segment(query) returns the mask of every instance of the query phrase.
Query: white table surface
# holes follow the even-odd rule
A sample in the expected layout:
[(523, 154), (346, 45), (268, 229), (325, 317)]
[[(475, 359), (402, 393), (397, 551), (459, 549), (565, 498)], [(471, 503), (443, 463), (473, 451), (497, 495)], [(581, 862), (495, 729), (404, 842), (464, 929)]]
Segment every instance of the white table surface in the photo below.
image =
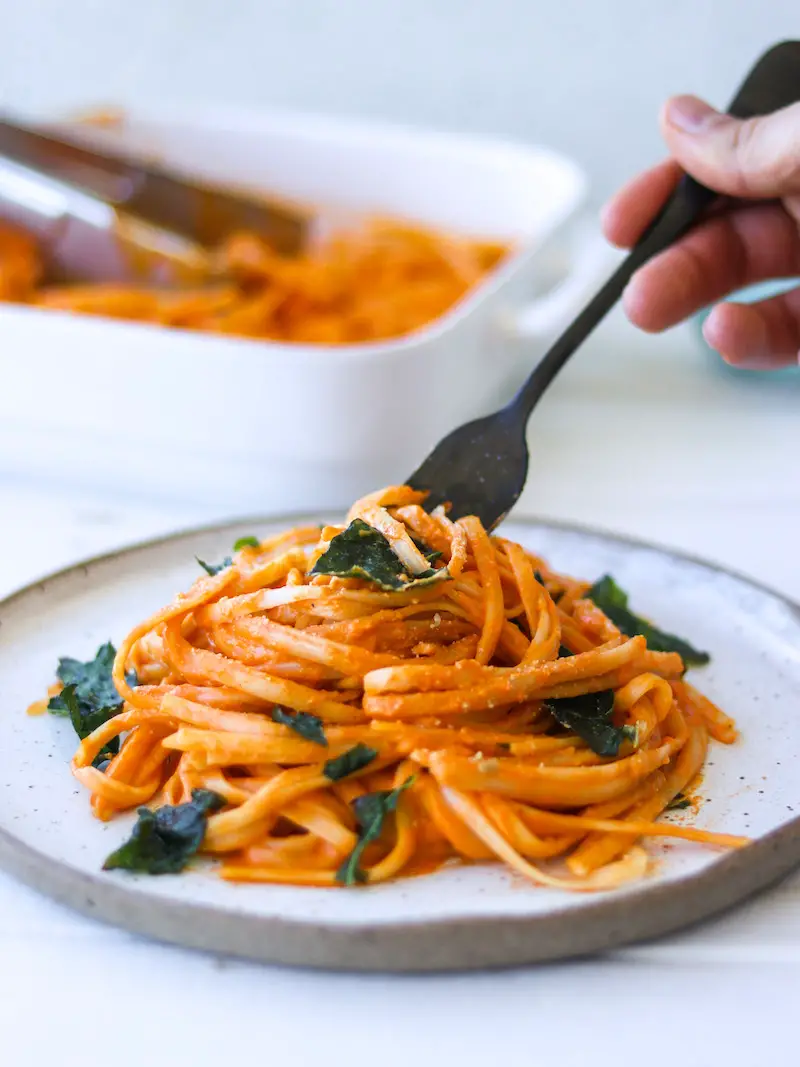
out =
[[(108, 1052), (115, 1067), (152, 1062), (199, 1066), (248, 1060), (282, 1065), (364, 1060), (383, 1064), (499, 1062), (505, 1053), (516, 1062), (573, 1065), (747, 1065), (794, 1062), (795, 1007), (800, 976), (800, 875), (718, 921), (660, 943), (632, 948), (592, 961), (462, 976), (404, 977), (330, 975), (253, 965), (156, 945), (74, 915), (0, 873), (0, 1062), (10, 1066), (83, 1064)], [(616, 316), (601, 330), (538, 413), (532, 433), (535, 459), (520, 514), (534, 513), (592, 523), (680, 547), (744, 571), (800, 599), (800, 554), (797, 531), (800, 514), (800, 387), (790, 383), (746, 384), (714, 372), (687, 330), (651, 340), (638, 336)], [(0, 594), (67, 562), (141, 537), (220, 516), (211, 506), (138, 501), (6, 476), (0, 480)]]

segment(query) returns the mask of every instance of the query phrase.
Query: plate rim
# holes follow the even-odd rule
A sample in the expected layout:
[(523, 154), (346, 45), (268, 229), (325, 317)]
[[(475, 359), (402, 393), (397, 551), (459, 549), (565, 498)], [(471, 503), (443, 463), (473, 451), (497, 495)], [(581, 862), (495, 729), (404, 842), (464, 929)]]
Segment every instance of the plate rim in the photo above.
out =
[[(20, 840), (13, 832), (0, 824), (0, 867), (35, 890), (83, 914), (161, 942), (264, 962), (338, 970), (397, 972), (429, 972), (507, 966), (584, 956), (674, 932), (721, 913), (781, 879), (800, 863), (800, 816), (794, 816), (741, 850), (724, 855), (700, 871), (666, 882), (647, 882), (622, 894), (593, 895), (579, 908), (556, 907), (541, 915), (488, 916), (386, 921), (348, 922), (261, 917), (240, 912), (234, 901), (223, 906), (152, 896), (137, 883), (125, 884), (98, 873), (87, 873)], [(0, 611), (41, 592), (43, 586), (113, 560), (242, 525), (310, 523), (335, 512), (329, 508), (219, 520), (145, 538), (74, 562), (27, 582), (0, 599)], [(508, 524), (595, 537), (624, 546), (652, 551), (723, 574), (776, 599), (788, 608), (800, 629), (800, 604), (760, 580), (696, 555), (590, 525), (524, 515)]]

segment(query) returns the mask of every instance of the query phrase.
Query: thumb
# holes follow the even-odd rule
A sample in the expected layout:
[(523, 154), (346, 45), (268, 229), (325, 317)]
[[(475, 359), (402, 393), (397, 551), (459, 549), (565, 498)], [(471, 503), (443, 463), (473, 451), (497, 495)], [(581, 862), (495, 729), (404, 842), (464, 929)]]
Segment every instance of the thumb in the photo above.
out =
[(704, 184), (725, 195), (756, 198), (782, 198), (800, 193), (800, 102), (766, 116), (740, 120), (718, 112), (695, 96), (677, 96), (668, 101), (661, 115), (662, 133), (672, 154), (685, 170)]

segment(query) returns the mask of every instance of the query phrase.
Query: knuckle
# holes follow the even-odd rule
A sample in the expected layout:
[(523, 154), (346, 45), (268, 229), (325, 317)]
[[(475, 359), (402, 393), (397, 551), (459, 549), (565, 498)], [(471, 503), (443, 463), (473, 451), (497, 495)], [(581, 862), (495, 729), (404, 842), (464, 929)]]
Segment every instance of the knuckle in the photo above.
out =
[(759, 133), (760, 125), (758, 119), (748, 119), (733, 124), (731, 140), (731, 159), (737, 180), (746, 196), (752, 189), (753, 179), (763, 168), (763, 161), (760, 157)]
[(732, 166), (738, 182), (744, 195), (762, 195), (766, 186), (775, 195), (800, 193), (800, 107), (793, 107), (785, 112), (766, 117), (755, 117), (732, 124), (730, 145)]

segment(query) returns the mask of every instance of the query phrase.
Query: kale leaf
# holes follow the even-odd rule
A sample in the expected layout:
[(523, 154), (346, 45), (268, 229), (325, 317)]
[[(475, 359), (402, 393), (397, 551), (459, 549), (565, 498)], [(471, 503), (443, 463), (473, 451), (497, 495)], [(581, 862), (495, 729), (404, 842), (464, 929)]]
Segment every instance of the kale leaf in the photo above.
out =
[(432, 565), (442, 557), (443, 553), (438, 550), (433, 550), (421, 540), (412, 536), (411, 540), (430, 564)]
[(660, 630), (642, 618), (630, 611), (628, 607), (628, 595), (619, 587), (611, 576), (607, 575), (596, 582), (585, 595), (614, 623), (623, 634), (630, 637), (640, 635), (645, 636), (649, 650), (664, 652), (677, 652), (687, 666), (698, 666), (707, 664), (710, 660), (709, 654), (698, 650), (682, 638)]
[(155, 811), (145, 807), (139, 807), (137, 822), (128, 841), (108, 856), (103, 866), (104, 870), (122, 869), (156, 875), (181, 872), (199, 848), (204, 838), (208, 815), (226, 805), (224, 798), (211, 790), (195, 789), (190, 802), (175, 806), (165, 805)]
[(271, 717), (274, 722), (288, 727), (293, 730), (303, 738), (323, 746), (327, 746), (328, 742), (324, 732), (324, 725), (322, 719), (310, 713), (300, 711), (292, 713), (281, 707), (277, 706), (272, 709)]
[[(93, 660), (84, 662), (70, 657), (63, 657), (59, 661), (56, 673), (64, 688), (48, 702), (47, 708), (51, 713), (69, 718), (78, 736), (81, 741), (105, 722), (120, 712), (123, 702), (113, 682), (112, 672), (116, 651), (110, 641), (99, 648)], [(99, 753), (94, 762), (96, 767), (119, 752), (119, 738), (113, 738)], [(135, 670), (125, 674), (129, 685), (135, 686), (137, 681)]]
[(260, 548), (260, 541), (253, 535), (241, 537), (234, 542), (233, 550), (237, 552), (243, 548), (247, 547)]
[[(74, 685), (78, 701), (92, 710), (112, 707), (117, 709), (122, 705), (122, 700), (113, 682), (112, 671), (117, 649), (108, 641), (99, 648), (93, 660), (84, 662), (68, 657), (59, 658), (56, 674), (64, 686)], [(58, 698), (53, 697), (47, 708), (54, 713), (68, 715), (68, 710)]]
[[(59, 695), (77, 735), (80, 741), (89, 736), (92, 732), (118, 713), (119, 707), (103, 708), (92, 708), (79, 700), (76, 694), (77, 688), (75, 684), (66, 685)], [(95, 768), (109, 760), (119, 752), (119, 736), (111, 739), (100, 751), (93, 762)]]
[(577, 735), (589, 745), (596, 754), (606, 757), (616, 757), (624, 739), (636, 740), (636, 729), (629, 726), (617, 727), (611, 721), (614, 704), (614, 690), (605, 690), (600, 692), (583, 694), (579, 696), (548, 700), (544, 702), (547, 709), (560, 724)]
[(395, 811), (401, 794), (411, 785), (414, 780), (413, 774), (400, 786), (390, 791), (380, 791), (358, 797), (352, 803), (359, 830), (358, 841), (351, 853), (335, 873), (336, 880), (348, 886), (368, 881), (368, 875), (360, 866), (361, 857), (368, 844), (378, 839), (382, 831), (385, 818), (388, 814)]
[(327, 761), (324, 766), (324, 773), (331, 781), (337, 781), (364, 768), (378, 756), (378, 751), (360, 742), (338, 757)]
[[(341, 533), (333, 537), (325, 553), (316, 561), (311, 573), (332, 575), (344, 578), (355, 578), (371, 581), (384, 591), (398, 591), (429, 584), (450, 577), (446, 567), (436, 570), (432, 568), (416, 576), (408, 572), (382, 533), (357, 518)], [(430, 563), (437, 557), (428, 551), (427, 558)]]
[(215, 576), (222, 571), (232, 565), (232, 559), (230, 556), (226, 556), (220, 564), (210, 564), (195, 555), (196, 562), (206, 571), (209, 576)]

